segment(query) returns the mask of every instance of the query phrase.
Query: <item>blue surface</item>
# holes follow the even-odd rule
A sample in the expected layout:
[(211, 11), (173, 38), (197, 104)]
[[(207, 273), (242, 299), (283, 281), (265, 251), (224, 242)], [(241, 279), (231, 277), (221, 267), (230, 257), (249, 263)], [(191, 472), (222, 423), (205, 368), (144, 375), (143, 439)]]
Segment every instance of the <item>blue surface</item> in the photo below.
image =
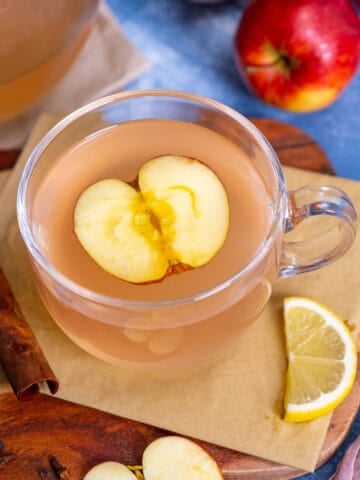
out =
[[(338, 175), (354, 179), (360, 180), (360, 71), (336, 102), (328, 108), (319, 112), (299, 115), (279, 110), (264, 104), (243, 89), (234, 64), (232, 49), (233, 37), (242, 12), (240, 0), (210, 6), (196, 5), (184, 0), (108, 0), (109, 5), (119, 20), (127, 36), (145, 55), (151, 63), (151, 69), (139, 79), (126, 87), (130, 89), (166, 88), (190, 91), (217, 99), (248, 116), (268, 117), (278, 119), (300, 127), (316, 140), (326, 152)], [(315, 472), (301, 477), (302, 480), (328, 480), (333, 472), (346, 447), (360, 434), (360, 411), (355, 423), (343, 446), (330, 461)]]
[(183, 0), (108, 0), (108, 3), (119, 19), (124, 30), (133, 43), (142, 51), (152, 64), (151, 70), (127, 88), (170, 88), (191, 91), (212, 97), (225, 103), (248, 116), (257, 116), (274, 118), (288, 122), (302, 128), (318, 142), (326, 152), (338, 175), (360, 180), (360, 72), (353, 80), (337, 101), (331, 106), (319, 112), (306, 114), (293, 114), (269, 106), (247, 93), (243, 88), (234, 64), (232, 46), (235, 30), (241, 15), (241, 0), (227, 2), (211, 6), (200, 5)]

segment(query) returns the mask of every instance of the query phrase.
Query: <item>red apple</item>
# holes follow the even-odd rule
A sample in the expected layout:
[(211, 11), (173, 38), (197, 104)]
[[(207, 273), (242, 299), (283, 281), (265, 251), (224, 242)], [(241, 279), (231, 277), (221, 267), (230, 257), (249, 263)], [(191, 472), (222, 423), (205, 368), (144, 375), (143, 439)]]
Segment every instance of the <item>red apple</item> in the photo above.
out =
[(349, 0), (253, 0), (245, 10), (237, 30), (235, 40), (235, 56), (241, 74), (247, 86), (264, 101), (281, 108), (296, 112), (306, 112), (321, 109), (332, 103), (340, 94), (355, 74), (360, 61), (360, 20)]

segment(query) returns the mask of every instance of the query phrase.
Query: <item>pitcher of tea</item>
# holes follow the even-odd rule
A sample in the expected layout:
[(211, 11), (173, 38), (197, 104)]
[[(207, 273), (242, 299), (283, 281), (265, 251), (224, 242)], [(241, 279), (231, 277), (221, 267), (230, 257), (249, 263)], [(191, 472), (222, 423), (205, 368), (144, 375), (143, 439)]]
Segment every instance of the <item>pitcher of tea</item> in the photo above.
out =
[(0, 23), (2, 35), (0, 46), (0, 122), (12, 118), (32, 105), (51, 90), (54, 86), (68, 70), (77, 56), (88, 36), (97, 11), (99, 0), (58, 0), (54, 2), (46, 0), (2, 0), (0, 7)]

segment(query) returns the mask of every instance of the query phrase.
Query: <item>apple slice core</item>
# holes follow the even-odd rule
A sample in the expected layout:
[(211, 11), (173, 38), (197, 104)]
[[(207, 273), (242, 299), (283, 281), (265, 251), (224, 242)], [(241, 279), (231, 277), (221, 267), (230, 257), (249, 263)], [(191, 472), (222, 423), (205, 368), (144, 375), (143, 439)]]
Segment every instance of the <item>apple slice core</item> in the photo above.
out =
[[(172, 249), (177, 260), (181, 263), (196, 267), (206, 264), (222, 246), (227, 234), (229, 223), (229, 206), (225, 188), (213, 171), (197, 160), (179, 156), (167, 155), (150, 160), (142, 168), (139, 173), (139, 187), (149, 206), (159, 220), (162, 234), (165, 239)], [(163, 215), (164, 204), (168, 207), (169, 215)]]
[(163, 252), (161, 236), (153, 224), (141, 201), (139, 194), (135, 189), (126, 183), (116, 179), (106, 179), (93, 184), (84, 191), (77, 202), (74, 214), (75, 233), (81, 244), (90, 256), (106, 271), (127, 281), (136, 283), (149, 281), (164, 277), (168, 268), (168, 261)]
[(144, 283), (158, 280), (173, 272), (176, 265), (183, 266), (178, 271), (202, 266), (209, 262), (222, 246), (227, 236), (229, 225), (229, 203), (224, 186), (213, 171), (197, 160), (181, 156), (165, 155), (146, 162), (139, 171), (138, 180), (139, 191), (127, 183), (117, 179), (109, 179), (101, 180), (91, 185), (80, 195), (74, 210), (74, 231), (80, 243), (93, 260), (106, 271), (126, 281), (134, 283)]

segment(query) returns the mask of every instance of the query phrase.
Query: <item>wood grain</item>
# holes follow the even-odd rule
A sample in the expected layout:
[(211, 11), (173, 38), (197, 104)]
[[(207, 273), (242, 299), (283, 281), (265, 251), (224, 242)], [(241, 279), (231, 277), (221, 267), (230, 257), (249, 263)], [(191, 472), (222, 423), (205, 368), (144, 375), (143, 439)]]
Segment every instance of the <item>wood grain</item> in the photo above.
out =
[[(35, 398), (26, 402), (19, 402), (14, 395), (8, 393), (0, 396), (0, 480), (81, 480), (85, 472), (96, 463), (107, 460), (115, 460), (130, 464), (138, 464), (141, 460), (141, 454), (147, 444), (157, 437), (169, 433), (159, 429), (41, 394)], [(274, 120), (264, 119), (251, 119), (271, 142), (282, 164), (326, 173), (335, 174), (331, 164), (323, 151), (310, 137), (295, 127)], [(216, 458), (227, 480), (288, 480), (304, 473), (295, 469), (205, 443), (199, 442)], [(319, 466), (328, 460), (340, 445), (349, 430), (357, 412), (360, 402), (360, 373), (352, 391), (345, 401), (335, 410), (319, 460)], [(0, 167), (9, 165), (9, 157), (14, 161), (16, 154), (3, 156), (0, 151)]]
[[(141, 457), (146, 445), (160, 436), (170, 434), (163, 430), (42, 394), (28, 401), (20, 403), (12, 393), (0, 395), (0, 480), (19, 480), (19, 471), (23, 480), (64, 480), (81, 480), (86, 472), (97, 463), (109, 460), (117, 461), (131, 465), (141, 464)], [(217, 460), (226, 480), (283, 480), (295, 477), (305, 472), (199, 441), (202, 446)], [(335, 410), (318, 464), (322, 464), (332, 455), (344, 438), (356, 414), (360, 399), (360, 373), (359, 371), (355, 387), (342, 405)]]
[(271, 119), (251, 118), (252, 121), (270, 142), (275, 150), (282, 165), (335, 175), (334, 169), (325, 153), (315, 141), (302, 130), (292, 125)]

